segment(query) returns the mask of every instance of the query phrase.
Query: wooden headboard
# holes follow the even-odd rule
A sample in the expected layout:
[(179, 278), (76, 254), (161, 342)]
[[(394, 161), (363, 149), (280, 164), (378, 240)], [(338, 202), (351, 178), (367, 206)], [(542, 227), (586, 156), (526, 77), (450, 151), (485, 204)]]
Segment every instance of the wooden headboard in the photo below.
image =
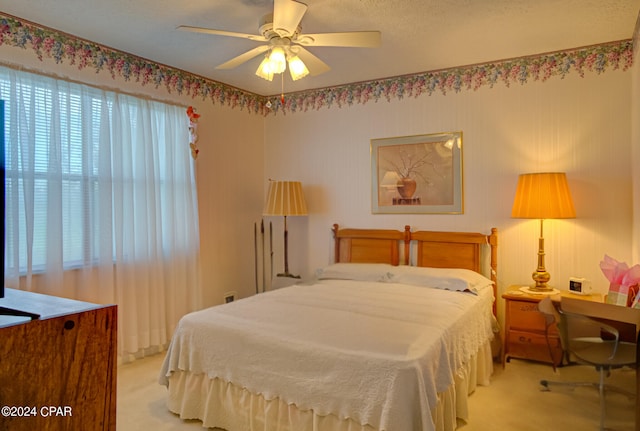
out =
[[(337, 223), (332, 228), (335, 241), (335, 262), (370, 263), (389, 263), (393, 265), (408, 265), (412, 262), (410, 254), (411, 250), (411, 242), (415, 243), (416, 251), (415, 265), (423, 267), (456, 268), (466, 268), (483, 274), (482, 245), (488, 245), (490, 252), (489, 258), (490, 274), (486, 274), (494, 283), (494, 297), (497, 291), (497, 254), (498, 236), (496, 228), (492, 228), (489, 235), (480, 233), (460, 232), (422, 231), (411, 232), (410, 226), (405, 226), (404, 231), (381, 229), (340, 229)], [(399, 261), (402, 249), (402, 262)]]
[[(497, 229), (492, 227), (490, 235), (480, 233), (464, 232), (422, 231), (411, 232), (410, 226), (406, 225), (404, 231), (387, 229), (340, 229), (338, 224), (334, 224), (332, 229), (335, 242), (335, 262), (370, 263), (389, 263), (395, 265), (403, 264), (407, 266), (410, 262), (410, 242), (415, 241), (417, 248), (416, 265), (427, 267), (462, 268), (468, 269), (478, 272), (482, 272), (481, 247), (486, 244), (491, 248), (490, 263), (492, 272), (497, 272)], [(402, 262), (400, 262), (400, 249), (403, 249)]]
[(469, 269), (481, 273), (483, 269), (481, 247), (487, 243), (490, 248), (490, 269), (493, 282), (497, 271), (497, 228), (492, 228), (489, 235), (479, 233), (461, 232), (417, 231), (411, 233), (411, 240), (417, 242), (416, 266), (425, 267), (458, 268)]
[(334, 259), (336, 263), (342, 262), (349, 263), (387, 263), (393, 265), (400, 265), (400, 247), (403, 247), (402, 265), (407, 265), (409, 261), (410, 227), (405, 225), (405, 231), (382, 229), (340, 229), (338, 224), (334, 224), (332, 229), (335, 242), (335, 250)]

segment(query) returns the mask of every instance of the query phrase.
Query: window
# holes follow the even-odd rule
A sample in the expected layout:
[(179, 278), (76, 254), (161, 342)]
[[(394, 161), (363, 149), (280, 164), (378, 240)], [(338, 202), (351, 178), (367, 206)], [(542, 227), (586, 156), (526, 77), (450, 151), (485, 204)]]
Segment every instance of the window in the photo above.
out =
[(165, 346), (180, 317), (200, 306), (199, 229), (194, 167), (189, 148), (188, 119), (184, 108), (177, 106), (11, 69), (0, 66), (0, 99), (5, 100), (6, 178), (5, 282), (7, 286), (93, 302), (118, 304), (118, 352), (123, 357), (151, 347)]
[[(124, 258), (145, 258), (136, 252), (143, 241), (158, 243), (161, 253), (170, 255), (178, 249), (191, 247), (193, 239), (175, 236), (175, 229), (164, 229), (165, 215), (185, 206), (184, 194), (193, 200), (190, 206), (195, 209), (195, 183), (190, 160), (175, 156), (177, 152), (188, 153), (188, 122), (183, 108), (41, 76), (5, 69), (0, 69), (0, 96), (5, 100), (6, 122), (6, 263), (7, 272), (45, 271), (50, 265), (61, 265), (65, 269), (90, 266), (106, 258), (116, 261), (119, 249)], [(138, 240), (125, 237), (129, 231), (137, 237), (137, 230), (115, 225), (119, 222), (152, 225), (160, 232), (160, 239), (153, 233), (128, 251), (118, 243)]]

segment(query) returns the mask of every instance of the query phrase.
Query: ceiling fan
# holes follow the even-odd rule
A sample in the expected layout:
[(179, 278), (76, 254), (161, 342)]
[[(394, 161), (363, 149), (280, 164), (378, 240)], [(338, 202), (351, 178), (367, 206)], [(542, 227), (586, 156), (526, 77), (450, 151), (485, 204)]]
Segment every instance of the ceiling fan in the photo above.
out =
[(216, 67), (216, 69), (232, 69), (263, 53), (267, 54), (256, 72), (258, 76), (271, 81), (274, 74), (283, 73), (288, 64), (292, 80), (297, 80), (309, 74), (313, 76), (329, 71), (329, 66), (305, 48), (315, 46), (346, 47), (379, 47), (381, 43), (381, 33), (377, 31), (365, 31), (307, 34), (302, 34), (300, 23), (307, 10), (307, 5), (294, 0), (274, 0), (274, 9), (272, 14), (265, 15), (260, 22), (258, 35), (182, 25), (176, 27), (181, 30), (217, 35), (242, 38), (265, 43), (242, 54)]

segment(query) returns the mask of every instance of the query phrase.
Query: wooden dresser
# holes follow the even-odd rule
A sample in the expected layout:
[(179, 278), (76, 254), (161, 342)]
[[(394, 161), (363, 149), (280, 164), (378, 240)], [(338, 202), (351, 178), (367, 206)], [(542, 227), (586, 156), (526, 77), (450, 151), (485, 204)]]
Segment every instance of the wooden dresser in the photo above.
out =
[[(503, 365), (512, 358), (526, 359), (559, 365), (562, 361), (563, 352), (559, 335), (555, 324), (549, 328), (549, 343), (545, 335), (545, 318), (538, 310), (538, 303), (545, 297), (541, 295), (534, 295), (522, 292), (519, 286), (510, 286), (502, 296), (505, 301), (505, 336), (503, 354)], [(570, 296), (578, 299), (602, 302), (601, 295), (589, 295), (581, 296), (562, 291), (559, 296)]]
[(0, 299), (0, 306), (40, 314), (39, 320), (0, 316), (0, 418), (0, 430), (116, 430), (116, 367), (117, 309), (114, 305), (104, 306), (9, 289), (5, 289), (5, 298)]

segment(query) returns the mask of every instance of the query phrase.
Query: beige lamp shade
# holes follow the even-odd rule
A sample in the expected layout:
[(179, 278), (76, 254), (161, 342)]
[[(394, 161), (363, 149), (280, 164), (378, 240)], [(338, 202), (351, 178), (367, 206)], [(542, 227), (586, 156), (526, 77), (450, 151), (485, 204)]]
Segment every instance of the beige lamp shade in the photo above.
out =
[(570, 191), (568, 185), (565, 173), (532, 173), (520, 175), (517, 186), (516, 193), (512, 209), (512, 218), (545, 219), (576, 218), (576, 215)]
[(267, 197), (262, 215), (271, 216), (304, 216), (308, 214), (307, 207), (303, 192), (301, 183), (296, 181), (270, 181)]
[(284, 272), (277, 274), (280, 277), (300, 278), (301, 276), (290, 274), (288, 264), (288, 239), (287, 216), (306, 216), (308, 213), (306, 203), (300, 182), (292, 181), (271, 181), (270, 179), (268, 193), (263, 212), (264, 216), (284, 216)]

